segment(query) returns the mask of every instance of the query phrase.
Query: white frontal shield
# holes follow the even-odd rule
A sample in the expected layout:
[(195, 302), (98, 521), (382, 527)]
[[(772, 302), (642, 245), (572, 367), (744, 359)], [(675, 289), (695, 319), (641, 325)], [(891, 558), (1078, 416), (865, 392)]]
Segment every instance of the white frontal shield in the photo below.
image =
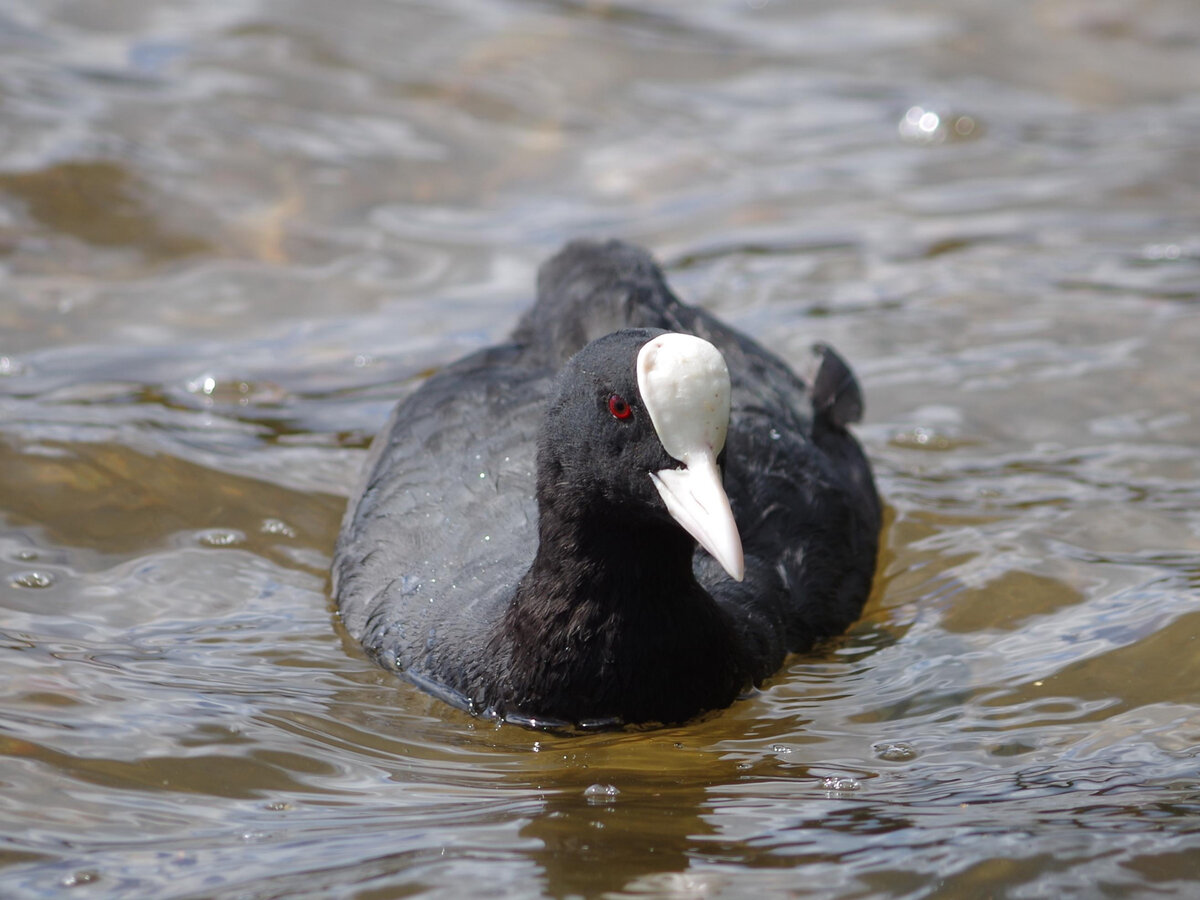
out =
[(744, 576), (744, 560), (741, 542), (716, 461), (724, 445), (730, 417), (730, 378), (724, 358), (713, 344), (692, 335), (669, 333), (652, 339), (640, 349), (637, 360), (637, 378), (642, 400), (663, 447), (683, 467), (665, 469), (649, 474), (672, 517), (739, 582)]

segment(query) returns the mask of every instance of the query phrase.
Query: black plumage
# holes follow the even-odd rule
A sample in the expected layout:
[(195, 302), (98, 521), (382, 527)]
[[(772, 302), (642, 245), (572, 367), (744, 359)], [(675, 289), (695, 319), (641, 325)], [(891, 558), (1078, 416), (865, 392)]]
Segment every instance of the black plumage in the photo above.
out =
[[(538, 274), (538, 298), (506, 343), (473, 354), (441, 370), (398, 406), (373, 448), (363, 487), (348, 509), (333, 563), (334, 590), (346, 627), (376, 658), (426, 689), (476, 713), (549, 724), (676, 722), (731, 703), (742, 690), (774, 673), (786, 655), (843, 630), (861, 612), (874, 571), (881, 510), (868, 463), (846, 426), (861, 417), (862, 397), (850, 368), (828, 346), (814, 346), (807, 385), (782, 360), (704, 311), (679, 302), (646, 252), (624, 243), (579, 242), (564, 247)], [(634, 369), (639, 347), (664, 330), (698, 335), (719, 348), (729, 368), (732, 390), (730, 423), (723, 456), (724, 483), (741, 537), (747, 569), (738, 583), (669, 516), (647, 473), (679, 464), (665, 452), (641, 404)], [(605, 414), (604, 403), (613, 394), (629, 400), (634, 413), (624, 422)]]

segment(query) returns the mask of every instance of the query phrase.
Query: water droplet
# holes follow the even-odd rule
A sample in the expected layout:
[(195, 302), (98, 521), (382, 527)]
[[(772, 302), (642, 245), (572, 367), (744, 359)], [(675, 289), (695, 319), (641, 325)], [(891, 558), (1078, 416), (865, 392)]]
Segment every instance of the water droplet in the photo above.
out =
[(901, 741), (890, 741), (874, 744), (873, 749), (876, 756), (880, 759), (888, 761), (903, 762), (915, 759), (918, 754), (916, 750), (911, 744)]
[(828, 792), (852, 792), (861, 789), (861, 783), (858, 779), (848, 776), (827, 776), (821, 779), (821, 787)]
[(793, 748), (780, 744), (776, 744), (771, 747), (772, 752), (785, 754), (793, 752)]
[(38, 559), (38, 555), (36, 551), (27, 549), (24, 549), (17, 552), (16, 559), (27, 562)]
[(53, 575), (47, 572), (33, 571), (16, 574), (12, 579), (11, 583), (13, 587), (32, 588), (46, 588), (50, 587), (55, 583), (55, 579)]
[(771, 440), (776, 441), (781, 439), (781, 434), (776, 428), (771, 428), (769, 434)]
[(482, 472), (478, 474), (480, 479), (485, 479), (486, 477), (486, 472)]
[(288, 811), (294, 808), (292, 804), (286, 801), (272, 801), (263, 805), (263, 808), (268, 811), (278, 812), (281, 811)]
[(584, 796), (589, 804), (596, 805), (614, 803), (620, 792), (615, 785), (595, 783), (586, 788), (584, 792)]

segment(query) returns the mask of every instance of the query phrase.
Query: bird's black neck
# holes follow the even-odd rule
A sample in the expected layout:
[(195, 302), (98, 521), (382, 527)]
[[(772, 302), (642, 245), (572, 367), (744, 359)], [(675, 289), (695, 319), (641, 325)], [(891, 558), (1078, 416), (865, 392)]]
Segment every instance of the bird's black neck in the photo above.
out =
[(581, 515), (572, 515), (544, 497), (539, 520), (540, 545), (534, 562), (520, 582), (498, 632), (497, 658), (505, 660), (504, 694), (492, 700), (509, 713), (580, 721), (590, 719), (675, 722), (730, 703), (747, 681), (744, 655), (728, 617), (696, 580), (692, 568), (694, 541), (674, 523), (666, 521), (630, 521), (626, 515), (598, 513), (594, 505)]

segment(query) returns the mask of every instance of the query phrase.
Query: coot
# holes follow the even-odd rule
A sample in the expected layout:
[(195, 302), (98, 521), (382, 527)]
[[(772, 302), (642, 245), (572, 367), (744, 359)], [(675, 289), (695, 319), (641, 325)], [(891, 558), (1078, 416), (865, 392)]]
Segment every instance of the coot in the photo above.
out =
[(649, 254), (627, 243), (576, 241), (562, 249), (539, 271), (537, 299), (507, 342), (475, 353), (441, 370), (399, 405), (373, 446), (361, 489), (348, 508), (333, 562), (333, 588), (346, 628), (376, 659), (426, 690), (479, 715), (554, 728), (682, 721), (728, 704), (778, 669), (786, 655), (842, 630), (859, 615), (873, 579), (881, 510), (868, 462), (846, 425), (861, 418), (862, 394), (848, 366), (830, 348), (817, 344), (806, 362), (807, 382), (755, 341), (675, 297)]

